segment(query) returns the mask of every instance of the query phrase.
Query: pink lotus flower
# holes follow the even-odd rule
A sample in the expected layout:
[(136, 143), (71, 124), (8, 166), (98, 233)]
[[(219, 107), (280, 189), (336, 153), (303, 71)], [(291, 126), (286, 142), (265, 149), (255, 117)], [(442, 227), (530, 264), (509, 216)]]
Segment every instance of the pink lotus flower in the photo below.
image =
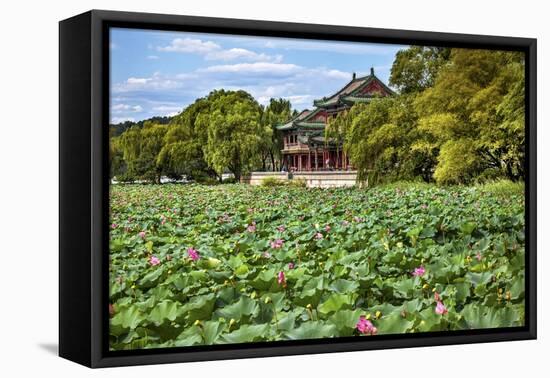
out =
[(419, 267), (414, 269), (413, 276), (421, 277), (422, 276), (425, 274), (425, 268), (422, 266)]
[(164, 225), (166, 222), (166, 217), (162, 216), (161, 219), (161, 225)]
[(262, 253), (262, 257), (266, 258), (270, 258), (271, 256), (271, 254), (269, 252), (265, 251)]
[(277, 229), (279, 232), (284, 232), (286, 228), (285, 227), (284, 225), (280, 225), (282, 226), (278, 226)]
[(436, 308), (435, 307), (435, 312), (440, 315), (443, 315), (448, 313), (448, 311), (447, 309), (441, 301), (437, 301)]
[(323, 234), (319, 232), (317, 232), (314, 237), (317, 240), (323, 239)]
[(477, 252), (476, 257), (478, 261), (481, 261), (482, 260), (482, 256), (480, 252)]
[(292, 262), (291, 261), (288, 265), (288, 268), (291, 270), (295, 268), (295, 264)]
[(252, 224), (247, 227), (247, 231), (250, 233), (254, 233), (256, 230), (256, 226), (254, 221)]
[(138, 236), (139, 234), (139, 238), (140, 236), (143, 240), (144, 239), (146, 235), (145, 231), (140, 231), (142, 232), (139, 232)]
[(281, 286), (286, 287), (286, 280), (285, 275), (283, 271), (280, 271), (278, 274), (278, 284), (283, 285)]
[(196, 251), (193, 247), (189, 247), (187, 251), (189, 257), (192, 261), (196, 261), (199, 260), (200, 257), (198, 251)]
[(149, 260), (149, 263), (153, 266), (159, 265), (160, 263), (160, 259), (157, 257), (153, 255), (152, 255)]
[(115, 223), (112, 223), (111, 226), (112, 229), (115, 229), (119, 226)]
[(326, 225), (325, 227), (325, 231), (328, 232), (331, 230), (331, 226), (330, 225)]
[(349, 221), (345, 220), (343, 221), (342, 222), (343, 227), (344, 226), (348, 226), (349, 225)]
[(357, 330), (361, 333), (367, 335), (375, 335), (377, 332), (377, 328), (373, 325), (371, 321), (367, 320), (365, 316), (361, 315), (357, 324), (356, 325)]
[(115, 308), (113, 304), (109, 303), (109, 307), (108, 305), (109, 310), (109, 314), (110, 316), (114, 316), (115, 314)]
[(440, 296), (438, 292), (434, 292), (434, 298), (436, 302), (439, 302), (440, 300)]
[(282, 247), (284, 242), (282, 239), (276, 239), (276, 240), (271, 242), (271, 248), (276, 249), (278, 249)]

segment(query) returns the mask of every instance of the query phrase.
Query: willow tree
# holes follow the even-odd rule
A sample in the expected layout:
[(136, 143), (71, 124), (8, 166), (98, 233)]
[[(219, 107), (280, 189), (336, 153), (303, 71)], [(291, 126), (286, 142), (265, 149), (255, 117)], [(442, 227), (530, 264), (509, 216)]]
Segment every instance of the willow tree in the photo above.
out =
[(195, 127), (200, 127), (207, 131), (207, 140), (203, 150), (206, 162), (220, 175), (227, 169), (239, 180), (242, 174), (250, 171), (259, 161), (259, 155), (262, 144), (266, 137), (270, 137), (261, 123), (262, 109), (253, 97), (245, 91), (228, 91), (220, 90), (212, 93), (209, 97), (209, 111), (201, 113), (195, 121)]
[(202, 149), (206, 145), (208, 136), (206, 129), (200, 127), (196, 122), (198, 117), (202, 114), (209, 113), (210, 109), (210, 100), (206, 97), (197, 99), (194, 103), (185, 108), (182, 112), (173, 118), (164, 139), (164, 145), (157, 159), (157, 163), (162, 166), (165, 174), (172, 177), (178, 178), (184, 176), (189, 178), (218, 177), (215, 171), (208, 166)]
[(124, 177), (125, 180), (132, 180), (141, 179), (158, 183), (159, 184), (162, 172), (162, 167), (157, 164), (157, 158), (163, 146), (163, 140), (167, 130), (166, 125), (159, 125), (150, 123), (146, 123), (142, 128), (134, 126), (124, 132), (118, 139), (117, 147), (121, 150), (123, 159), (126, 166), (126, 171)]

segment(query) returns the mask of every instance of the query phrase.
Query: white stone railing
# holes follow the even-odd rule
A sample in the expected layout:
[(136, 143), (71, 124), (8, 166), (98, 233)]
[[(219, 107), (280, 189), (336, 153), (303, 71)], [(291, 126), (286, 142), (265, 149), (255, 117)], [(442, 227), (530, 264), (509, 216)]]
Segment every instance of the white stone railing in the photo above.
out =
[(253, 172), (250, 174), (241, 178), (241, 182), (253, 185), (260, 185), (265, 178), (270, 177), (280, 180), (285, 181), (297, 179), (300, 180), (305, 180), (307, 187), (321, 187), (323, 188), (334, 187), (355, 186), (357, 179), (357, 171), (319, 171), (307, 172), (301, 171), (292, 173), (292, 179), (289, 178), (289, 173), (285, 172)]

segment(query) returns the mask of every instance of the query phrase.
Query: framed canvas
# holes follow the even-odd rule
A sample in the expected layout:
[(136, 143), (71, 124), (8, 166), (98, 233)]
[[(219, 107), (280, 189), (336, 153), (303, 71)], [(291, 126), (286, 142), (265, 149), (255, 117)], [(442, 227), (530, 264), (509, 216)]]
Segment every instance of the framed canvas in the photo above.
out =
[(90, 367), (100, 367), (532, 339), (536, 337), (536, 39), (120, 12), (94, 10), (60, 22), (60, 189), (59, 352), (62, 357)]

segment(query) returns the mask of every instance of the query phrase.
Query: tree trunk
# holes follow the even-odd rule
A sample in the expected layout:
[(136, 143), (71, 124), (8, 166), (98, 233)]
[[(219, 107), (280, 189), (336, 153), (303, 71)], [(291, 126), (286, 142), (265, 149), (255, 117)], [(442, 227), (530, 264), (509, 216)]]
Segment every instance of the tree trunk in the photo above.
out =
[(273, 172), (277, 171), (275, 164), (275, 162), (274, 155), (272, 151), (270, 151), (270, 155), (272, 166), (272, 170)]

